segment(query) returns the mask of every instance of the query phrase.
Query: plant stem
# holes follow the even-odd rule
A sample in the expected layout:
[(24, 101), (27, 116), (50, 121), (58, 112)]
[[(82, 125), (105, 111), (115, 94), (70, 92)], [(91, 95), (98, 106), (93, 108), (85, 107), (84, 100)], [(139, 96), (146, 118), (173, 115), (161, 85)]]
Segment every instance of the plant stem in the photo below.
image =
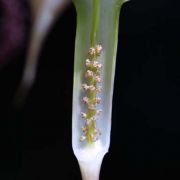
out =
[(79, 162), (80, 167), (81, 171), (82, 177), (83, 180), (99, 180), (100, 169), (101, 167), (102, 159), (98, 159), (90, 162)]
[(81, 149), (81, 151), (77, 152), (78, 154), (78, 161), (80, 168), (82, 176), (82, 180), (99, 180), (100, 170), (104, 155), (106, 154), (107, 150), (104, 150), (104, 148), (98, 140), (98, 142), (94, 142), (96, 143), (89, 146), (85, 146), (87, 147), (85, 149)]
[(91, 38), (90, 36), (91, 42), (91, 46), (93, 47), (97, 44), (96, 40), (97, 42), (97, 32), (99, 27), (100, 15), (100, 0), (93, 0), (93, 8), (92, 6), (93, 10), (92, 25), (91, 34)]

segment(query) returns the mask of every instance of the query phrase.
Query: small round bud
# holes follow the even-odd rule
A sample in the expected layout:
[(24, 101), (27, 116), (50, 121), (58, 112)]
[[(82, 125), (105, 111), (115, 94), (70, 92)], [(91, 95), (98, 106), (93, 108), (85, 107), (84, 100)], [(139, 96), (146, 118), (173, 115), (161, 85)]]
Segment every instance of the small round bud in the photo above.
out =
[(97, 66), (98, 69), (102, 69), (102, 65), (103, 66), (100, 62)]
[(95, 76), (95, 80), (99, 83), (101, 82), (101, 77), (99, 76)]
[(88, 90), (89, 88), (90, 87), (86, 84), (82, 84), (82, 88), (85, 90)]
[(81, 136), (80, 139), (80, 141), (84, 141), (86, 138), (86, 136)]
[(97, 96), (95, 100), (97, 104), (100, 104), (101, 100), (102, 99), (98, 97)]
[(92, 66), (96, 68), (99, 63), (97, 62), (99, 61), (93, 61)]
[(91, 66), (91, 61), (88, 59), (86, 59), (85, 64), (88, 68), (89, 67)]
[(82, 112), (81, 113), (82, 118), (86, 118), (87, 116), (87, 114)]
[(92, 67), (93, 67), (99, 70), (102, 68), (102, 64), (97, 61), (93, 61), (92, 63)]
[(96, 88), (96, 92), (100, 93), (101, 91), (102, 93), (102, 87), (100, 86)]
[(85, 127), (83, 127), (81, 128), (84, 133), (86, 133), (87, 132), (87, 128)]
[(103, 49), (101, 45), (96, 45), (95, 50), (96, 48), (96, 54), (99, 55), (101, 54), (102, 50)]
[(85, 74), (86, 79), (87, 78), (89, 78), (93, 77), (94, 74), (93, 71), (87, 70)]
[(96, 111), (96, 115), (100, 115), (102, 113), (102, 109), (100, 109)]
[(89, 126), (89, 124), (93, 121), (91, 119), (87, 119), (85, 124), (87, 125), (85, 126)]
[(96, 54), (96, 49), (92, 47), (88, 50), (90, 51), (87, 53), (91, 56), (95, 56)]
[(83, 97), (82, 101), (87, 104), (88, 104), (89, 100), (89, 98), (87, 97)]
[(99, 139), (99, 136), (95, 134), (92, 134), (91, 137), (94, 143), (95, 142)]

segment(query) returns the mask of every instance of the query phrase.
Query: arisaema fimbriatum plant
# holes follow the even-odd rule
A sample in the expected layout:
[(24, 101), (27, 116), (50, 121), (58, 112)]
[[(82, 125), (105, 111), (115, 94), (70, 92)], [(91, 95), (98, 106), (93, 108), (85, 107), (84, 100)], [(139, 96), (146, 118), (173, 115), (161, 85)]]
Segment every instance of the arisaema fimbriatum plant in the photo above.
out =
[(125, 0), (73, 0), (77, 13), (77, 26), (75, 48), (74, 75), (73, 98), (72, 132), (72, 144), (74, 153), (79, 163), (83, 180), (98, 180), (99, 178), (100, 169), (104, 155), (108, 152), (110, 142), (111, 120), (112, 102), (115, 68), (117, 45), (118, 37), (119, 17), (121, 8)]
[[(115, 67), (118, 36), (119, 18), (120, 12), (122, 5), (126, 0), (73, 0), (77, 13), (77, 26), (75, 48), (74, 73), (73, 98), (72, 131), (72, 145), (74, 153), (79, 163), (83, 180), (98, 180), (99, 178), (100, 169), (104, 155), (108, 152), (110, 142), (111, 120), (112, 102)], [(57, 14), (63, 10), (65, 6), (71, 0), (29, 0), (32, 10), (33, 19), (30, 42), (23, 77), (16, 96), (15, 101), (24, 102), (26, 96), (34, 81), (36, 72), (37, 61), (41, 46), (46, 35), (53, 22), (58, 17)]]

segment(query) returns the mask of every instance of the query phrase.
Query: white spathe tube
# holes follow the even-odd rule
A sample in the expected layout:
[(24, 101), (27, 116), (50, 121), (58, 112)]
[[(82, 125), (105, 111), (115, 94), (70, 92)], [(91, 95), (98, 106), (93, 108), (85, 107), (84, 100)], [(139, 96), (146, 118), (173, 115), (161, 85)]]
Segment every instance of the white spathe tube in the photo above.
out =
[(98, 140), (97, 142), (95, 142), (94, 146), (86, 147), (88, 148), (83, 148), (82, 150), (78, 151), (76, 155), (78, 158), (78, 162), (80, 167), (83, 180), (99, 180), (99, 175), (102, 162), (103, 158), (107, 151), (104, 148)]
[[(83, 180), (98, 180), (100, 171), (101, 164), (104, 156), (108, 151), (110, 143), (111, 125), (111, 117), (112, 105), (113, 91), (114, 81), (115, 67), (117, 46), (118, 38), (119, 16), (122, 4), (123, 4), (124, 0), (99, 0), (100, 4), (100, 14), (99, 25), (97, 30), (96, 39), (97, 44), (101, 44), (103, 48), (102, 54), (98, 58), (98, 62), (100, 62), (103, 67), (101, 75), (102, 82), (101, 84), (102, 88), (102, 92), (97, 95), (100, 97), (102, 102), (98, 105), (97, 104), (97, 109), (102, 109), (102, 114), (98, 118), (96, 122), (97, 127), (101, 130), (101, 134), (97, 141), (89, 144), (85, 136), (83, 142), (79, 141), (82, 134), (82, 126), (84, 125), (84, 121), (81, 117), (82, 112), (86, 112), (86, 107), (82, 101), (83, 96), (84, 98), (84, 93), (82, 90), (82, 84), (87, 81), (84, 76), (85, 70), (86, 72), (85, 61), (88, 56), (87, 54), (89, 49), (91, 46), (91, 35), (93, 11), (93, 0), (74, 0), (75, 5), (77, 12), (77, 28), (76, 37), (75, 52), (74, 75), (73, 98), (72, 132), (72, 144), (74, 153), (79, 163), (82, 175)], [(83, 116), (87, 116), (84, 113)]]

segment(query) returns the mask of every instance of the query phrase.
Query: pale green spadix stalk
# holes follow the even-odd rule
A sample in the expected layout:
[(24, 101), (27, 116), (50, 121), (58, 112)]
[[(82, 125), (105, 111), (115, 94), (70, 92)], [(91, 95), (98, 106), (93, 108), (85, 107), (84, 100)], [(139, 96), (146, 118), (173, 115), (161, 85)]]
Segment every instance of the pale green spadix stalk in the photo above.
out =
[(110, 142), (111, 120), (112, 101), (115, 67), (116, 56), (118, 36), (118, 28), (119, 16), (122, 4), (126, 0), (73, 0), (77, 13), (77, 27), (75, 49), (74, 79), (73, 96), (73, 106), (72, 129), (72, 139), (73, 151), (79, 162), (83, 180), (98, 180), (101, 164), (104, 156), (108, 151)]

